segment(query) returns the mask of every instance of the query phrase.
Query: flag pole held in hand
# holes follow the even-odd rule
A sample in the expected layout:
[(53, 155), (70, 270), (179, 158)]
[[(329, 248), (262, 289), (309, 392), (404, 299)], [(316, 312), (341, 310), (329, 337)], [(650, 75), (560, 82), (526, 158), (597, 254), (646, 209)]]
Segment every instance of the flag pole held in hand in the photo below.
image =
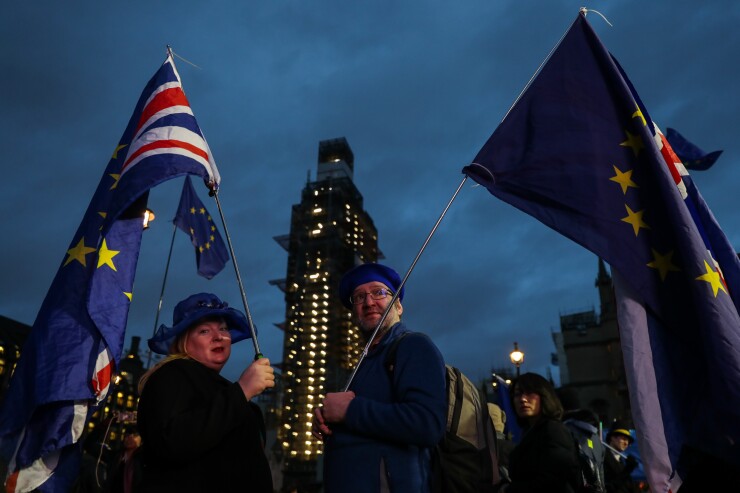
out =
[(227, 227), (221, 205), (219, 200), (217, 187), (210, 188), (209, 195), (214, 196), (222, 222), (225, 235), (233, 263), (238, 284), (245, 312), (246, 317), (248, 321), (251, 334), (251, 339), (253, 343), (255, 351), (255, 360), (262, 358), (263, 356), (260, 349), (250, 310), (248, 304), (246, 294), (243, 285), (239, 270), (231, 239)]
[(387, 316), (419, 259), (451, 205), (459, 193), (467, 179), (466, 174), (436, 222), (403, 278), (400, 284), (393, 295), (384, 312), (363, 350), (357, 363), (344, 388), (344, 392), (348, 391), (351, 384), (359, 367), (368, 353), (369, 349), (378, 333)]

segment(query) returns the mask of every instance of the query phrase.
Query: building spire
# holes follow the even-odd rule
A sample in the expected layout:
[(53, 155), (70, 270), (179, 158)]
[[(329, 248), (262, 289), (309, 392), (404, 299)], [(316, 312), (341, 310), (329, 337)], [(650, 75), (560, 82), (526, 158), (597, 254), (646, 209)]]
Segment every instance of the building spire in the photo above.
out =
[(613, 287), (612, 278), (608, 272), (605, 263), (602, 258), (598, 258), (598, 273), (595, 281), (595, 285), (598, 289), (601, 307), (600, 310), (600, 317), (601, 321), (610, 320), (616, 318), (616, 308), (615, 297)]

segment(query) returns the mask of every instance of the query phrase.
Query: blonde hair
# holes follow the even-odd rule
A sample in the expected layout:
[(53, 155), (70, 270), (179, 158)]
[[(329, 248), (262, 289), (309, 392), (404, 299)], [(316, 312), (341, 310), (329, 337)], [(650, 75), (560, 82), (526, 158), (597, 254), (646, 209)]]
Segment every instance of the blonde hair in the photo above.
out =
[(183, 359), (190, 359), (186, 349), (187, 340), (190, 329), (189, 327), (174, 340), (169, 350), (169, 354), (162, 360), (146, 371), (139, 380), (138, 385), (138, 392), (140, 396), (145, 385), (150, 377), (159, 369), (166, 364), (173, 361)]
[(226, 324), (225, 318), (221, 316), (204, 316), (194, 322), (185, 330), (178, 335), (169, 348), (169, 353), (166, 357), (144, 373), (138, 383), (138, 391), (140, 396), (146, 383), (153, 373), (169, 362), (181, 359), (192, 359), (188, 353), (186, 347), (189, 334), (192, 329), (204, 321), (211, 320), (218, 320)]

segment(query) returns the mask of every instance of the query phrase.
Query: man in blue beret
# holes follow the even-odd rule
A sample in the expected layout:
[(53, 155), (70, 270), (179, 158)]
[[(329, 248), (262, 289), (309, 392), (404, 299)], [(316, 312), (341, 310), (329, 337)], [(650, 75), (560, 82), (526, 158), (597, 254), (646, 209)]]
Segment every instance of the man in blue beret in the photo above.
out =
[[(390, 491), (413, 492), (430, 492), (430, 451), (442, 438), (445, 430), (447, 405), (444, 361), (438, 349), (426, 334), (409, 331), (401, 321), (404, 293), (402, 288), (355, 375), (350, 390), (326, 394), (322, 407), (316, 410), (312, 430), (315, 437), (324, 440), (324, 487), (326, 493), (353, 491), (373, 493)], [(376, 263), (366, 263), (353, 268), (343, 276), (339, 289), (341, 300), (352, 312), (354, 320), (367, 340), (371, 337), (401, 283), (400, 276), (392, 268)], [(388, 359), (388, 352), (392, 347), (395, 355)]]

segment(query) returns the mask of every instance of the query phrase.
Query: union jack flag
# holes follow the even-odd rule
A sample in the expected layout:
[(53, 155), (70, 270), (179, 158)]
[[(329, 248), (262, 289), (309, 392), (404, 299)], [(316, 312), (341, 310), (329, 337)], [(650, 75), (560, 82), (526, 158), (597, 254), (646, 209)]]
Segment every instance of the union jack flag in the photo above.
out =
[(168, 179), (187, 174), (199, 175), (213, 190), (219, 186), (220, 178), (211, 154), (185, 97), (171, 54), (145, 88), (97, 188), (40, 309), (24, 348), (0, 413), (0, 459), (9, 465), (6, 490), (21, 493), (37, 489), (43, 492), (67, 492), (79, 473), (80, 441), (90, 416), (108, 396), (113, 376), (121, 357), (143, 227), (142, 219), (150, 188)]

